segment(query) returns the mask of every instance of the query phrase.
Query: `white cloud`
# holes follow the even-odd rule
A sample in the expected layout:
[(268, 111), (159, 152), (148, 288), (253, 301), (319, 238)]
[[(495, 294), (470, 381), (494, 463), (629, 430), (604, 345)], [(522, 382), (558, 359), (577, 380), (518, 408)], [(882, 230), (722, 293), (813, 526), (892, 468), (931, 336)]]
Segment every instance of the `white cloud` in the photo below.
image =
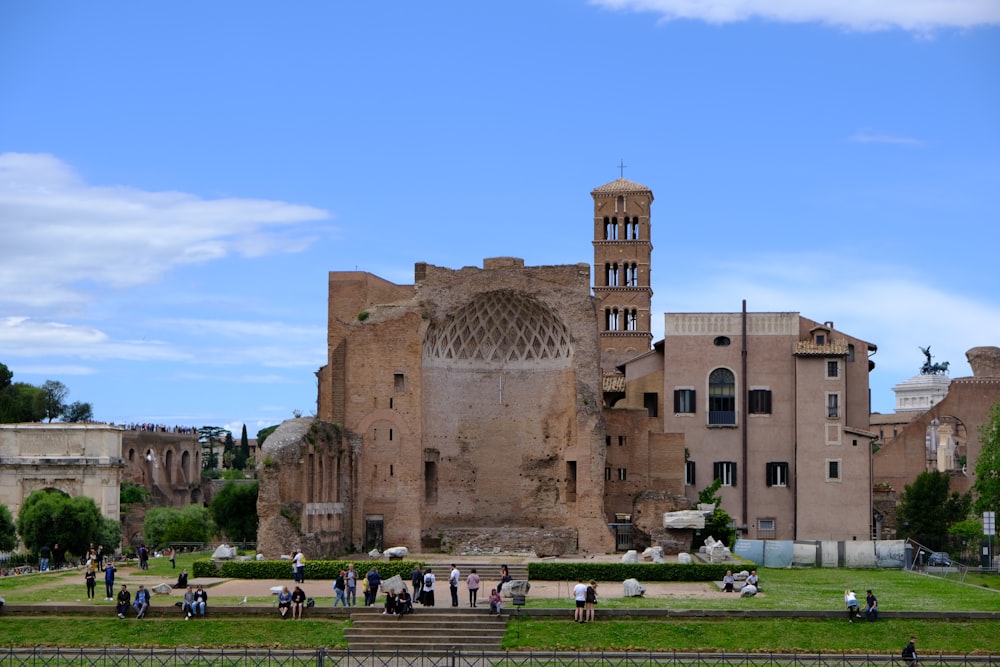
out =
[(15, 357), (28, 358), (36, 356), (49, 357), (56, 355), (94, 360), (103, 359), (121, 359), (133, 361), (180, 360), (191, 358), (189, 354), (184, 353), (161, 341), (116, 341), (99, 329), (87, 326), (67, 324), (53, 321), (45, 321), (24, 317), (0, 317), (0, 354), (7, 359)]
[(923, 142), (917, 139), (909, 137), (884, 134), (871, 132), (867, 130), (862, 130), (857, 132), (849, 138), (849, 141), (855, 143), (870, 143), (909, 146), (924, 146)]
[(327, 230), (301, 229), (301, 223), (329, 219), (329, 214), (321, 209), (276, 201), (232, 198), (209, 200), (181, 192), (148, 192), (125, 187), (101, 187), (83, 183), (68, 165), (51, 155), (0, 153), (0, 229), (4, 242), (4, 260), (0, 267), (0, 304), (46, 309), (77, 310), (91, 298), (84, 284), (123, 288), (156, 282), (177, 265), (205, 262), (235, 254), (251, 257), (301, 251)]
[(592, 4), (615, 10), (658, 13), (664, 20), (691, 19), (717, 24), (759, 19), (778, 22), (801, 23), (815, 22), (845, 27), (857, 30), (875, 30), (895, 28), (918, 32), (949, 27), (965, 28), (1000, 24), (1000, 2), (994, 0), (712, 0), (591, 0)]

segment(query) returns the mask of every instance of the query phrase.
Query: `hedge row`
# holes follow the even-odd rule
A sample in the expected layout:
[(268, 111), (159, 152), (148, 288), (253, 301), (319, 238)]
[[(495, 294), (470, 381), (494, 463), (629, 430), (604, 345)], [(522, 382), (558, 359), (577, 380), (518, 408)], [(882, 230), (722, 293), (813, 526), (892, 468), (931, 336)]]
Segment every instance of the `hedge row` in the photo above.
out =
[[(723, 578), (727, 570), (734, 569), (733, 564), (692, 563), (688, 564), (668, 563), (640, 563), (634, 564), (585, 562), (575, 563), (535, 562), (528, 565), (529, 578), (533, 580), (548, 581), (623, 581), (627, 579), (634, 578), (641, 582), (668, 581), (717, 581)], [(751, 562), (742, 562), (738, 569), (754, 570), (757, 566)]]
[[(571, 562), (533, 562), (528, 565), (529, 578), (538, 581), (623, 581), (632, 577), (642, 582), (669, 581), (717, 581), (722, 579), (727, 569), (734, 569), (733, 564), (692, 563), (688, 564), (666, 563), (659, 564), (649, 563), (627, 564), (621, 563)], [(214, 561), (205, 559), (194, 562), (192, 570), (192, 577), (219, 577), (243, 579), (292, 579), (291, 561)], [(361, 577), (377, 564), (382, 580), (399, 574), (406, 582), (415, 566), (424, 566), (422, 562), (401, 560), (397, 561), (353, 561), (356, 570)], [(307, 580), (334, 580), (341, 570), (346, 570), (352, 561), (317, 561), (306, 561), (305, 574)], [(756, 564), (743, 561), (737, 569), (755, 570)], [(447, 567), (443, 566), (439, 576), (447, 576)]]
[[(219, 577), (243, 579), (292, 579), (291, 560), (269, 561), (215, 561), (208, 559), (194, 561), (192, 569), (192, 577)], [(360, 577), (368, 572), (372, 565), (377, 565), (381, 578), (385, 579), (399, 574), (405, 581), (409, 581), (410, 574), (416, 565), (424, 565), (413, 561), (352, 561)], [(347, 570), (351, 561), (311, 561), (307, 560), (305, 564), (305, 579), (310, 580), (334, 580), (341, 570)]]

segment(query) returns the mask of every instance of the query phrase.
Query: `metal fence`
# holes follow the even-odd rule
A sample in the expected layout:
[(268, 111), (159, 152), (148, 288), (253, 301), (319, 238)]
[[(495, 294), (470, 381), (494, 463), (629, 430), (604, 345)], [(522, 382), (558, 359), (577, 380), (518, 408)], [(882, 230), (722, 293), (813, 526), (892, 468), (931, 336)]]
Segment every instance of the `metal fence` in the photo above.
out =
[[(289, 651), (246, 649), (239, 650), (178, 648), (174, 649), (132, 649), (128, 648), (76, 649), (35, 647), (20, 649), (0, 648), (0, 667), (643, 667), (652, 666), (677, 667), (908, 667), (908, 662), (894, 656), (838, 653), (816, 654), (743, 654), (652, 652), (469, 652), (455, 651), (431, 653), (412, 651), (382, 652), (355, 652), (324, 649)], [(936, 655), (921, 657), (920, 667), (976, 667), (1000, 665), (1000, 655)]]

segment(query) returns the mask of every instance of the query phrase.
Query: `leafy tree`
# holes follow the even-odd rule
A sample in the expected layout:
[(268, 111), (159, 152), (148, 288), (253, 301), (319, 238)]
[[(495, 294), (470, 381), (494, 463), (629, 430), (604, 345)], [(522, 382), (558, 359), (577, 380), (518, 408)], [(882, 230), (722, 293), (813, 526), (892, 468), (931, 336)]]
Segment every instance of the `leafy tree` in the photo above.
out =
[(41, 387), (44, 394), (44, 416), (50, 422), (64, 414), (67, 408), (65, 400), (69, 393), (68, 389), (62, 382), (51, 380), (47, 380)]
[(180, 510), (173, 508), (154, 508), (149, 510), (146, 515), (143, 526), (143, 538), (147, 545), (158, 547), (177, 542), (207, 542), (211, 536), (213, 527), (208, 510), (201, 505), (191, 504)]
[(11, 385), (13, 374), (5, 364), (0, 363), (0, 391), (7, 389)]
[(233, 468), (240, 470), (244, 470), (250, 457), (250, 450), (246, 425), (243, 424), (239, 448), (236, 451), (233, 462)]
[(36, 552), (44, 545), (60, 544), (69, 552), (78, 555), (84, 554), (90, 543), (101, 536), (104, 529), (103, 518), (93, 499), (81, 496), (73, 498), (59, 490), (37, 490), (30, 494), (20, 509), (17, 524), (17, 529), (25, 546), (29, 551)]
[(213, 518), (216, 524), (225, 536), (235, 541), (251, 541), (256, 539), (258, 523), (257, 506), (258, 486), (256, 482), (249, 484), (229, 481), (213, 497), (209, 507)]
[[(5, 505), (0, 504), (0, 551), (11, 551), (15, 549), (17, 545), (17, 537), (16, 526), (9, 510)], [(2, 377), (0, 377), (0, 382), (2, 382)]]
[(732, 517), (721, 508), (721, 497), (717, 493), (721, 487), (722, 479), (716, 478), (713, 483), (699, 492), (699, 504), (715, 504), (715, 509), (712, 515), (706, 518), (704, 528), (695, 532), (692, 545), (699, 547), (704, 543), (705, 538), (710, 536), (730, 547), (734, 547), (736, 532), (732, 524)]
[(971, 494), (949, 493), (950, 476), (934, 469), (934, 471), (920, 473), (912, 484), (905, 485), (897, 510), (900, 537), (913, 539), (932, 550), (936, 551), (945, 549), (948, 531), (951, 526), (967, 518), (971, 507)]
[(30, 384), (17, 382), (12, 384), (0, 391), (0, 423), (37, 422), (43, 420), (45, 413), (45, 399), (43, 390)]
[(203, 426), (198, 429), (199, 441), (201, 443), (203, 452), (202, 459), (202, 467), (206, 470), (215, 470), (219, 468), (219, 457), (216, 451), (218, 445), (227, 435), (231, 438), (231, 433), (227, 430), (221, 427), (209, 426)]
[(93, 420), (93, 412), (91, 404), (77, 401), (67, 406), (63, 417), (66, 422), (85, 422)]
[(121, 543), (121, 534), (122, 530), (120, 521), (102, 516), (98, 534), (93, 541), (97, 544), (105, 545), (106, 548), (112, 549)]
[(257, 436), (257, 446), (259, 451), (267, 437), (271, 435), (280, 425), (274, 425), (265, 428), (258, 431)]
[(1000, 511), (1000, 403), (996, 403), (991, 407), (989, 420), (980, 427), (979, 431), (981, 446), (981, 450), (977, 459), (975, 468), (976, 480), (973, 486), (973, 491), (976, 497), (974, 507), (977, 514), (987, 511)]
[(139, 486), (130, 481), (126, 480), (121, 483), (120, 490), (120, 503), (124, 505), (129, 504), (144, 503), (149, 501), (151, 495), (149, 490)]

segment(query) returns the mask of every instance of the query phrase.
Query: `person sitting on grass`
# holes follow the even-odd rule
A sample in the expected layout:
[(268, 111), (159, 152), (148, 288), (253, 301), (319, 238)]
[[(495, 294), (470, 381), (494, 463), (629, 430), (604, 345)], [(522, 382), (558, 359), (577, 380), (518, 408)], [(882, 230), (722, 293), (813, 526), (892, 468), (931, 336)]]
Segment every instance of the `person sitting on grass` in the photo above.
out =
[(202, 585), (199, 585), (195, 591), (193, 608), (196, 616), (203, 618), (205, 616), (207, 605), (207, 600), (208, 596)]
[(194, 594), (193, 587), (188, 586), (183, 598), (181, 609), (183, 614), (185, 614), (185, 620), (189, 620), (194, 613)]
[(137, 619), (142, 619), (150, 605), (150, 595), (149, 590), (144, 587), (144, 585), (140, 584), (137, 591), (133, 605), (137, 613)]
[(296, 586), (292, 593), (291, 598), (293, 618), (301, 620), (304, 607), (306, 600), (306, 595), (300, 586)]
[(127, 589), (126, 585), (122, 584), (117, 596), (117, 612), (118, 618), (123, 619), (131, 603), (131, 594)]
[(291, 607), (292, 596), (287, 586), (284, 586), (278, 596), (278, 608), (279, 614), (283, 619), (286, 618)]

